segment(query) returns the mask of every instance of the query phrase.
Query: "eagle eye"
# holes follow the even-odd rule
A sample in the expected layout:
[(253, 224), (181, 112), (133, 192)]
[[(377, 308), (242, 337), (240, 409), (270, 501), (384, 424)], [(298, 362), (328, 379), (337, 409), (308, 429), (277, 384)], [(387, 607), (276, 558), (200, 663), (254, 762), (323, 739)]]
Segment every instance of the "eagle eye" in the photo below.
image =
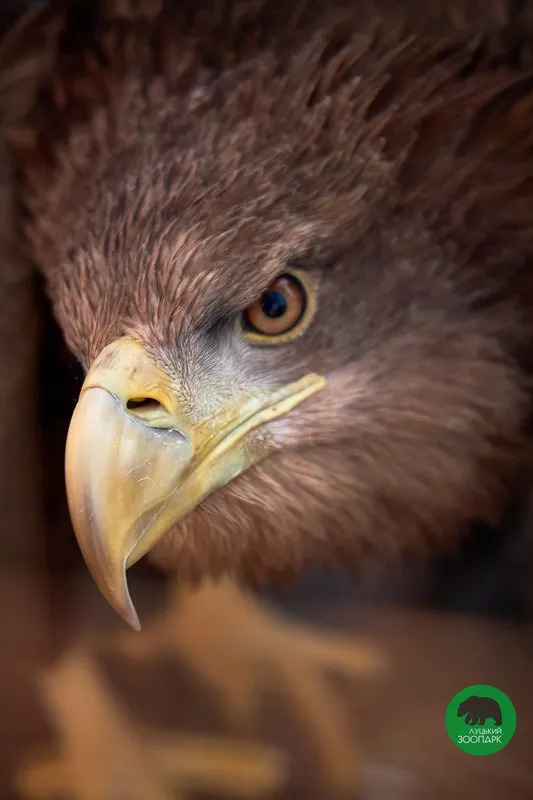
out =
[(309, 296), (303, 280), (293, 272), (286, 272), (274, 280), (256, 301), (247, 308), (243, 315), (243, 327), (245, 335), (253, 341), (270, 344), (282, 342), (292, 338), (302, 331), (308, 316), (307, 312), (309, 308)]

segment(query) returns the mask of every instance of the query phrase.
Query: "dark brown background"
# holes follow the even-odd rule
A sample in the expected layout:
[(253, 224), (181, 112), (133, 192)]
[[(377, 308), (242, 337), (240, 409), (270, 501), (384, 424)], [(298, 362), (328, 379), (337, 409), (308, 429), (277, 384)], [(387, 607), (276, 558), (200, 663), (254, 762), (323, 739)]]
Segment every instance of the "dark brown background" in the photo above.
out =
[[(130, 715), (123, 727), (135, 737), (143, 730), (135, 766), (146, 756), (143, 771), (157, 770), (150, 748), (159, 734), (208, 735), (222, 743), (235, 736), (272, 745), (287, 757), (287, 778), (269, 798), (333, 798), (341, 796), (321, 758), (322, 725), (305, 714), (317, 698), (302, 691), (304, 714), (296, 715), (294, 702), (308, 673), (286, 653), (250, 664), (244, 674), (257, 679), (257, 706), (247, 727), (237, 730), (229, 707), (222, 706), (219, 695), (192, 666), (185, 647), (181, 656), (165, 654), (150, 644), (150, 635), (168, 604), (164, 579), (142, 564), (135, 571), (133, 590), (146, 631), (120, 644), (125, 627), (104, 604), (85, 571), (69, 525), (63, 490), (62, 454), (68, 418), (75, 403), (81, 377), (47, 311), (30, 270), (10, 250), (9, 174), (2, 158), (2, 214), (0, 221), (0, 420), (0, 800), (30, 797), (16, 789), (42, 754), (67, 758), (71, 743), (50, 705), (50, 686), (42, 678), (66, 659), (79, 658), (98, 670), (99, 681), (108, 688), (112, 715), (119, 705)], [(367, 643), (383, 654), (386, 671), (325, 676), (317, 685), (331, 686), (331, 711), (348, 752), (353, 751), (355, 778), (349, 795), (370, 800), (460, 800), (473, 797), (526, 799), (533, 798), (533, 761), (530, 755), (533, 734), (532, 555), (526, 478), (496, 530), (475, 524), (457, 556), (405, 568), (370, 570), (366, 579), (357, 585), (342, 575), (307, 574), (294, 586), (267, 593), (272, 612), (295, 624), (295, 652), (306, 627), (338, 633), (348, 653)], [(443, 719), (448, 702), (463, 686), (480, 683), (495, 684), (512, 698), (519, 718), (515, 737), (504, 752), (478, 759), (458, 751), (447, 738)], [(58, 692), (81, 738), (100, 725), (105, 759), (82, 742), (81, 752), (88, 765), (84, 789), (49, 796), (71, 800), (106, 800), (163, 797), (117, 777), (116, 787), (103, 796), (98, 775), (128, 761), (116, 736), (106, 728), (90, 695), (72, 689), (68, 670), (60, 675)], [(495, 18), (516, 57), (522, 57), (518, 33), (533, 16), (530, 1), (491, 4)], [(227, 638), (222, 637), (216, 613), (204, 618), (203, 635), (216, 637), (206, 660), (215, 664), (226, 655), (239, 661), (230, 621)], [(0, 24), (13, 21), (28, 2), (2, 2)], [(180, 794), (170, 785), (166, 797), (208, 798), (185, 781)], [(278, 668), (288, 666), (296, 678), (291, 688), (279, 691)], [(144, 652), (141, 661), (127, 654), (130, 640)], [(37, 782), (33, 796), (46, 796), (43, 781)], [(489, 6), (484, 2), (480, 7), (486, 24)], [(244, 788), (239, 797), (255, 797)]]

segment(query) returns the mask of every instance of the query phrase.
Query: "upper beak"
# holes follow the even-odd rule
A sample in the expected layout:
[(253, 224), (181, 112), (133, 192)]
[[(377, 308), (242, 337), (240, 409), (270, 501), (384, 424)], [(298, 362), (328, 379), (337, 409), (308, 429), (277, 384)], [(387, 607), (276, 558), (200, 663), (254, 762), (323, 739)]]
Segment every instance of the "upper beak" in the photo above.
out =
[[(285, 413), (323, 387), (325, 380), (320, 376), (312, 374), (279, 390), (234, 400), (215, 415), (193, 424), (169, 378), (151, 359), (139, 343), (121, 338), (103, 350), (86, 378), (69, 430), (66, 449), (66, 479), (68, 502), (74, 529), (87, 564), (101, 590), (113, 607), (135, 628), (141, 627), (128, 590), (125, 571), (152, 548), (155, 543), (206, 497), (267, 455), (268, 451), (258, 443), (250, 447), (249, 434), (255, 428)], [(188, 408), (195, 398), (187, 398)]]

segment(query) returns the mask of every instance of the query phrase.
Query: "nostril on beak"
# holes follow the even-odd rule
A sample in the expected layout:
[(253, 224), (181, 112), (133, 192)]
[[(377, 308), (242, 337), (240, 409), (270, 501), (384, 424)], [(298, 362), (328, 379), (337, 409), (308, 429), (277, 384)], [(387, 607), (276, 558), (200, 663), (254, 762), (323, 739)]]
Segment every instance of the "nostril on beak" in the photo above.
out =
[(126, 397), (118, 395), (118, 398), (129, 416), (134, 419), (143, 424), (154, 429), (169, 430), (173, 430), (180, 434), (185, 440), (190, 441), (187, 432), (188, 426), (188, 422), (179, 412), (179, 410), (173, 412), (167, 406), (164, 399), (162, 403), (154, 397), (144, 396), (133, 396), (126, 400)]
[(127, 408), (131, 410), (141, 408), (155, 408), (162, 407), (160, 403), (156, 400), (152, 398), (142, 398), (138, 399), (133, 399), (129, 400), (127, 404)]
[(127, 410), (134, 416), (144, 421), (148, 422), (167, 415), (166, 409), (164, 407), (160, 402), (152, 398), (131, 398), (126, 404)]

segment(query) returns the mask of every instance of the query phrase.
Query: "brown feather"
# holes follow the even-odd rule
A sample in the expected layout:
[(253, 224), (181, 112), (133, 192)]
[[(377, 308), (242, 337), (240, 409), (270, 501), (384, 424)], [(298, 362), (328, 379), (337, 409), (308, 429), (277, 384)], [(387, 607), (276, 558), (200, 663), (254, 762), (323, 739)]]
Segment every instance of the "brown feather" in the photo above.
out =
[[(327, 390), (264, 430), (280, 452), (208, 499), (162, 542), (155, 557), (190, 577), (227, 570), (254, 580), (300, 566), (310, 556), (356, 563), (370, 554), (395, 555), (453, 542), (473, 518), (495, 520), (527, 455), (531, 397), (533, 199), (532, 76), (524, 66), (509, 63), (489, 32), (453, 14), (467, 3), (423, 13), (414, 1), (400, 15), (389, 3), (260, 2), (148, 4), (148, 15), (126, 13), (140, 4), (106, 4), (106, 13), (74, 7), (63, 15), (58, 43), (24, 127), (35, 130), (38, 158), (19, 149), (20, 197), (29, 252), (45, 276), (55, 311), (69, 344), (86, 368), (105, 345), (124, 332), (138, 338), (193, 397), (222, 400), (241, 388), (279, 385), (312, 369), (328, 375)], [(304, 336), (280, 348), (253, 348), (239, 339), (232, 321), (291, 262), (305, 268), (319, 300), (314, 321)]]

